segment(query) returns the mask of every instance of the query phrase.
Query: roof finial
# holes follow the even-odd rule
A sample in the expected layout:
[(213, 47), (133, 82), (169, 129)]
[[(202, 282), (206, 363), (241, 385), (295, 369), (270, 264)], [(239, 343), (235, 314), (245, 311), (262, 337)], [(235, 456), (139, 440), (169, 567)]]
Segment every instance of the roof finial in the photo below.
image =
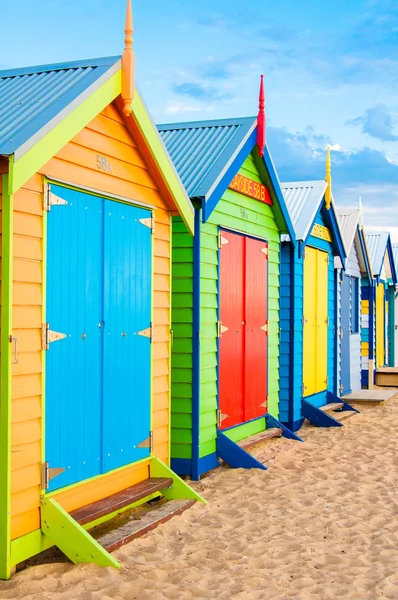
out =
[(258, 152), (261, 159), (264, 155), (264, 150), (266, 142), (266, 127), (265, 104), (264, 79), (264, 75), (261, 75), (260, 83), (259, 102), (259, 111), (257, 119), (257, 138)]
[(326, 210), (329, 210), (331, 205), (332, 193), (331, 188), (332, 184), (331, 171), (331, 146), (329, 145), (327, 146), (326, 165), (326, 175), (325, 179), (328, 185), (325, 194), (325, 204)]
[(125, 28), (125, 46), (122, 57), (122, 87), (123, 113), (128, 117), (131, 113), (132, 109), (131, 107), (134, 95), (134, 83), (135, 59), (133, 49), (133, 25), (131, 0), (127, 0), (127, 6)]

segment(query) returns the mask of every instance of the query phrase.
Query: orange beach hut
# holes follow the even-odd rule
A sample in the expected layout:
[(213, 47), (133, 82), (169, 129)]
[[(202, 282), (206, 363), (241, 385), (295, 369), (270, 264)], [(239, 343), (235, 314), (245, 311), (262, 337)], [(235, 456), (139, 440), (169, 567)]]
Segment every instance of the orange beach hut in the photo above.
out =
[(0, 72), (1, 302), (0, 495), (0, 578), (9, 578), (14, 565), (56, 544), (73, 562), (93, 562), (100, 565), (119, 565), (105, 548), (114, 548), (130, 538), (102, 545), (85, 530), (123, 509), (158, 495), (180, 502), (179, 509), (201, 498), (170, 470), (170, 277), (171, 215), (180, 215), (192, 235), (194, 211), (134, 84), (131, 5), (128, 1), (124, 55), (115, 57)]

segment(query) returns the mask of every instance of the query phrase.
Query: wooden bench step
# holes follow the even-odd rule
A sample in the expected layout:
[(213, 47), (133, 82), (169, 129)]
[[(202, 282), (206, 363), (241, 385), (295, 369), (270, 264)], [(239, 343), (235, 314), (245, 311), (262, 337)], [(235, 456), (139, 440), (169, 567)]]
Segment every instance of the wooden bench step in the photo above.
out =
[(113, 513), (149, 496), (154, 493), (171, 486), (174, 481), (170, 478), (149, 478), (108, 497), (76, 510), (70, 513), (73, 518), (81, 525), (92, 522), (108, 514)]
[(335, 411), (341, 409), (344, 405), (344, 403), (340, 402), (333, 402), (335, 403), (330, 403), (325, 405), (319, 408), (324, 412), (330, 412)]
[(263, 442), (269, 439), (282, 436), (282, 429), (278, 428), (269, 428), (264, 431), (252, 436), (249, 438), (239, 441), (238, 445), (245, 450)]
[(159, 525), (167, 521), (173, 517), (180, 514), (195, 504), (196, 500), (177, 499), (179, 500), (170, 500), (157, 508), (149, 512), (139, 520), (131, 521), (97, 539), (97, 540), (108, 552), (112, 552), (124, 545), (154, 529)]
[(342, 421), (355, 415), (355, 414), (359, 414), (355, 411), (354, 411), (346, 410), (348, 411), (343, 411), (334, 413), (333, 416), (336, 420), (341, 421)]

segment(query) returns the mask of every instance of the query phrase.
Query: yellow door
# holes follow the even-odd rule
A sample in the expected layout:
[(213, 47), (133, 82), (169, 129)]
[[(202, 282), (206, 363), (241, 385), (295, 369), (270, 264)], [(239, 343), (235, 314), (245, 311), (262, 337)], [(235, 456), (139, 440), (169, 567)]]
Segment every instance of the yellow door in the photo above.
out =
[(384, 366), (385, 362), (384, 348), (385, 328), (385, 298), (384, 285), (383, 283), (379, 283), (376, 289), (376, 367)]
[(303, 359), (303, 381), (304, 387), (303, 396), (308, 396), (327, 389), (327, 361), (328, 329), (328, 253), (308, 246), (305, 251), (304, 268), (304, 296)]

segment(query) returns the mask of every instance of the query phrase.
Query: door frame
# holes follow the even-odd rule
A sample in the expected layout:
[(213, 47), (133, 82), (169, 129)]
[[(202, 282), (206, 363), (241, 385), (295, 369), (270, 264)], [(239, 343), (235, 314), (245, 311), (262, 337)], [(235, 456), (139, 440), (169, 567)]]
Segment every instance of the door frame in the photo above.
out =
[[(98, 198), (150, 210), (154, 219), (156, 207), (152, 205), (100, 191), (47, 176), (42, 176), (43, 188), (42, 199), (43, 213), (42, 268), (42, 300), (41, 315), (42, 323), (46, 323), (47, 305), (47, 271), (48, 211), (44, 210), (44, 201), (51, 185), (56, 185), (66, 189), (91, 195)], [(47, 403), (46, 384), (46, 351), (42, 347), (41, 352), (42, 373), (41, 378), (42, 415), (41, 420), (41, 462), (44, 466), (46, 459), (46, 407)], [(104, 473), (49, 491), (41, 489), (41, 496), (49, 497), (92, 481), (107, 477), (112, 473), (124, 470), (149, 460), (153, 454), (151, 450), (149, 456), (144, 458)], [(154, 234), (151, 238), (151, 284), (150, 299), (151, 303), (150, 312), (151, 323), (153, 324), (154, 310)], [(150, 347), (150, 401), (149, 405), (150, 415), (150, 430), (153, 431), (153, 346), (151, 342)], [(169, 353), (169, 365), (171, 360), (171, 353)], [(169, 415), (171, 406), (169, 401)]]
[[(223, 231), (249, 238), (266, 243), (269, 250), (269, 240), (260, 236), (256, 236), (245, 232), (219, 225), (217, 227), (217, 236), (222, 231)], [(220, 339), (217, 335), (217, 365), (216, 369), (217, 381), (217, 416), (220, 409), (220, 394), (219, 385), (220, 381), (219, 376), (220, 354)], [(221, 248), (218, 248), (217, 253), (218, 260), (217, 267), (217, 319), (220, 320), (220, 254)], [(222, 429), (219, 426), (219, 422), (217, 417), (217, 431), (223, 432), (238, 428), (249, 423), (257, 421), (265, 418), (265, 414), (264, 416), (254, 418), (230, 427)], [(267, 299), (266, 320), (269, 324), (269, 257), (268, 255), (267, 268)], [(267, 383), (266, 396), (268, 400), (268, 388), (269, 380), (268, 376), (269, 354), (269, 334), (267, 334), (266, 339), (267, 367)]]
[[(340, 299), (340, 309), (341, 313), (340, 320), (340, 325), (342, 336), (340, 339), (340, 358), (341, 362), (340, 377), (341, 390), (339, 395), (346, 395), (352, 392), (351, 381), (351, 333), (350, 322), (352, 317), (351, 310), (351, 282), (352, 276), (342, 272)], [(349, 382), (350, 384), (348, 389), (344, 389), (343, 382), (343, 368), (344, 363), (343, 358), (343, 344), (345, 334), (348, 338), (348, 358), (347, 362)], [(347, 285), (349, 286), (348, 295), (348, 307), (343, 305), (343, 291), (344, 281), (347, 281)], [(348, 315), (348, 329), (346, 333), (343, 328), (343, 314), (347, 317)]]

